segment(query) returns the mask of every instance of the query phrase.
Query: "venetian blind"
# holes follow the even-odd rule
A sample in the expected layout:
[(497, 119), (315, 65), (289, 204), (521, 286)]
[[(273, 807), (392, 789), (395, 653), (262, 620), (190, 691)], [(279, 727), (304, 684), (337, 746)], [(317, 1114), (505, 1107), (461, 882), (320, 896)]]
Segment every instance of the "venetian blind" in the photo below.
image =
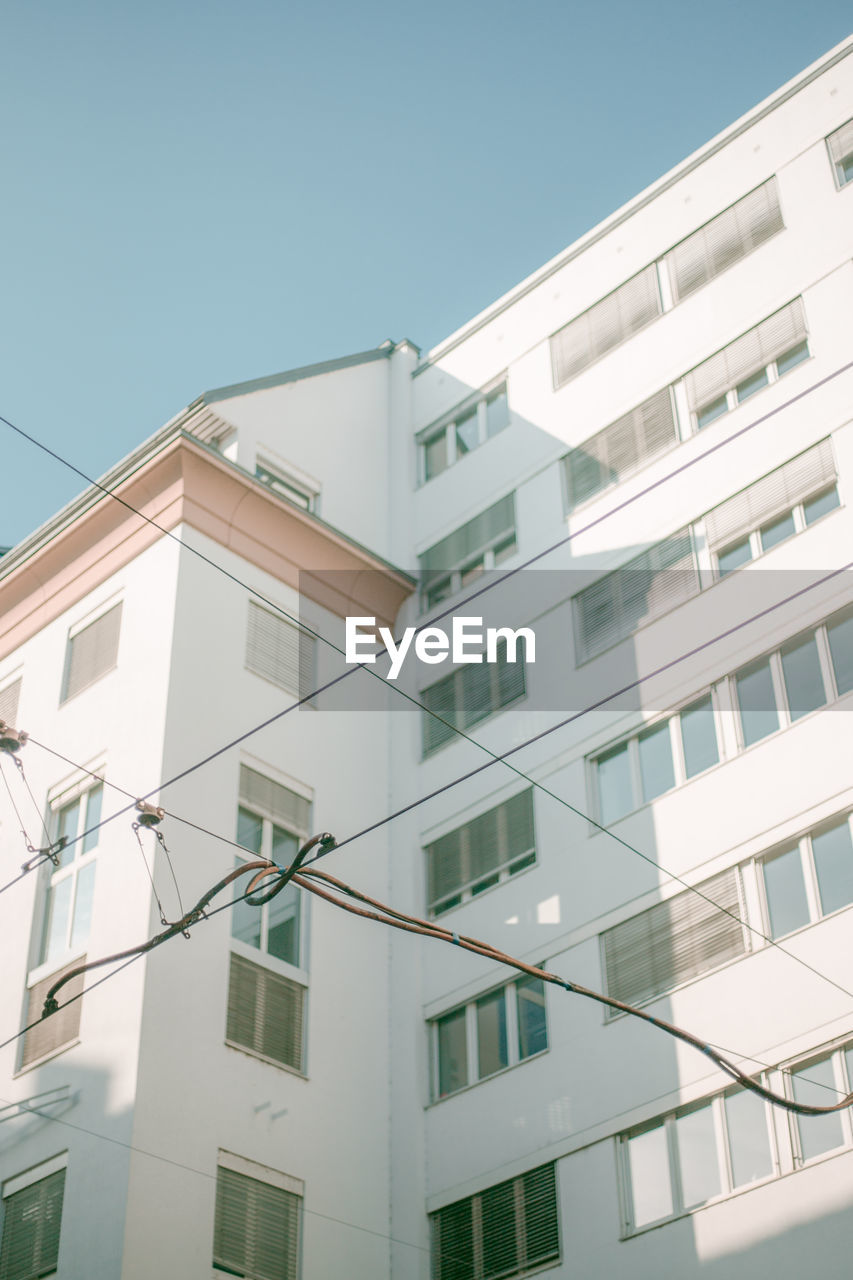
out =
[(260, 811), (263, 816), (268, 816), (276, 823), (298, 833), (307, 834), (310, 828), (311, 816), (311, 801), (245, 765), (241, 765), (239, 779), (239, 798), (241, 803), (253, 811)]
[(692, 410), (697, 410), (712, 402), (742, 381), (806, 339), (805, 314), (801, 297), (797, 298), (731, 343), (687, 374), (686, 381), (689, 402)]
[(652, 263), (573, 320), (550, 338), (550, 346), (554, 385), (557, 389), (643, 328), (661, 313), (656, 264)]
[[(483, 662), (458, 669), (446, 677), (421, 691), (420, 697), (425, 709), (422, 716), (422, 736), (424, 753), (427, 754), (453, 737), (454, 728), (465, 730), (526, 694), (525, 665), (519, 657), (513, 664), (506, 660), (506, 644), (500, 641), (497, 652), (497, 660), (493, 663)], [(436, 719), (435, 715), (441, 716), (448, 724)]]
[(297, 626), (250, 601), (246, 658), (246, 665), (249, 670), (267, 679), (286, 691), (296, 694), (300, 691), (300, 656), (306, 641), (312, 641), (311, 637), (305, 636)]
[(830, 439), (826, 438), (716, 507), (703, 517), (709, 546), (714, 550), (759, 527), (772, 518), (835, 482), (836, 472)]
[(217, 1170), (213, 1266), (232, 1275), (252, 1277), (256, 1280), (296, 1280), (298, 1273), (301, 1197), (291, 1192), (220, 1166)]
[(54, 1273), (57, 1265), (66, 1169), (61, 1169), (5, 1198), (3, 1205), (2, 1244), (0, 1248), (0, 1280), (33, 1280)]
[(629, 635), (640, 625), (666, 612), (699, 591), (699, 578), (690, 529), (684, 529), (634, 558), (624, 566), (599, 579), (573, 598), (578, 661), (585, 660)]
[(570, 452), (564, 460), (569, 507), (574, 507), (608, 486), (621, 480), (675, 443), (677, 434), (670, 390), (667, 386)]
[(452, 570), (484, 551), (503, 538), (515, 533), (515, 493), (509, 493), (501, 499), (423, 553), (419, 558), (422, 577), (425, 581), (439, 573)]
[(251, 962), (232, 952), (230, 963), (226, 1040), (301, 1072), (303, 1061), (303, 1021), (304, 987), (265, 967)]
[(733, 868), (709, 879), (698, 886), (704, 897), (690, 891), (680, 893), (617, 925), (601, 934), (608, 995), (630, 1004), (641, 1003), (746, 952), (748, 948), (746, 929), (738, 920), (743, 917), (737, 868)]
[(20, 677), (0, 692), (0, 720), (12, 727), (17, 727), (17, 719), (19, 698), (22, 681)]
[(555, 1166), (552, 1162), (446, 1207), (431, 1215), (432, 1235), (432, 1280), (504, 1280), (559, 1259), (559, 1234)]
[(510, 865), (516, 860), (534, 854), (534, 836), (532, 789), (528, 788), (426, 846), (430, 911), (440, 907), (442, 901), (471, 884)]
[(70, 970), (86, 963), (86, 956), (74, 960), (71, 964), (41, 980), (29, 989), (27, 1007), (26, 1025), (35, 1023), (24, 1036), (21, 1063), (22, 1068), (77, 1039), (79, 1031), (84, 975), (80, 974), (65, 985), (60, 996), (60, 1009), (46, 1018), (41, 1017), (47, 992), (54, 984)]
[(784, 227), (778, 197), (775, 176), (748, 194), (688, 237), (665, 256), (672, 286), (674, 300), (678, 302), (751, 252)]
[(117, 659), (122, 605), (118, 604), (69, 639), (68, 643), (61, 701), (64, 702), (88, 686), (115, 667)]

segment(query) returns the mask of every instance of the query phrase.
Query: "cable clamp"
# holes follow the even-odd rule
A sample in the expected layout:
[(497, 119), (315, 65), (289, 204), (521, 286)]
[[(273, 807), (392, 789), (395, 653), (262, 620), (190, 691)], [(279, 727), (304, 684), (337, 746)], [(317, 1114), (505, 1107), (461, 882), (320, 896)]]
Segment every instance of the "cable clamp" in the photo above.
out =
[(25, 745), (29, 736), (25, 731), (17, 730), (0, 719), (0, 750), (13, 755)]
[(46, 1018), (59, 1010), (59, 1005), (55, 996), (50, 996), (45, 999), (43, 1010), (41, 1016), (42, 1019)]
[(134, 825), (134, 827), (140, 826), (148, 828), (154, 828), (161, 822), (165, 815), (165, 809), (151, 805), (139, 799), (136, 803), (136, 810), (140, 812), (140, 817)]
[(38, 860), (49, 859), (56, 868), (60, 865), (60, 855), (70, 841), (68, 835), (63, 835), (49, 845), (43, 848), (37, 848), (27, 843), (27, 850), (33, 856), (21, 865), (22, 871), (29, 872), (38, 864)]

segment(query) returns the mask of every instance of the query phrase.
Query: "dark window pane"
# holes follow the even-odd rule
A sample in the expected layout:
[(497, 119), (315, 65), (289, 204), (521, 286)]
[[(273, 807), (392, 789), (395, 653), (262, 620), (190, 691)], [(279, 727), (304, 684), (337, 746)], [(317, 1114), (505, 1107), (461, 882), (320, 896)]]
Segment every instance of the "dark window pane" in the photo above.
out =
[(717, 557), (720, 578), (752, 560), (752, 552), (750, 539), (748, 537), (719, 552)]
[(267, 939), (267, 950), (270, 955), (293, 965), (299, 965), (299, 930), (300, 890), (296, 885), (290, 884), (268, 904)]
[(737, 385), (735, 389), (738, 402), (739, 404), (767, 385), (768, 379), (766, 368), (758, 371)]
[(519, 1058), (524, 1059), (547, 1048), (547, 1033), (545, 991), (542, 980), (531, 977), (526, 977), (516, 981), (515, 986), (517, 997), (519, 1047)]
[(472, 1214), (473, 1200), (468, 1199), (446, 1207), (433, 1216), (432, 1252), (433, 1256), (433, 1275), (436, 1280), (474, 1280), (474, 1251)]
[(851, 840), (849, 824), (846, 820), (841, 824), (812, 836), (812, 846), (823, 914), (828, 914), (853, 902), (853, 846)]
[(504, 989), (484, 997), (477, 1001), (476, 1009), (478, 1048), (478, 1073), (481, 1080), (508, 1065), (506, 1025), (506, 998)]
[(705, 427), (728, 411), (728, 404), (727, 397), (723, 395), (699, 409), (697, 416), (697, 427), (700, 429)]
[(805, 522), (807, 526), (812, 524), (831, 511), (837, 508), (841, 504), (836, 486), (832, 486), (831, 488), (805, 502), (803, 506)]
[[(261, 910), (241, 900), (250, 876), (248, 874), (234, 883), (234, 903), (231, 914), (232, 924), (232, 936), (245, 943), (257, 948), (261, 947)], [(239, 868), (245, 864), (242, 858), (235, 859), (235, 867)]]
[(509, 416), (506, 386), (505, 385), (489, 395), (486, 402), (486, 431), (489, 439), (509, 425)]
[(793, 514), (789, 512), (764, 526), (760, 529), (760, 538), (762, 550), (766, 552), (776, 545), (790, 538), (795, 532)]
[(638, 741), (643, 797), (647, 802), (675, 786), (669, 725), (668, 722), (640, 735)]
[(241, 807), (238, 811), (237, 842), (243, 847), (260, 856), (262, 847), (263, 825), (262, 818)]
[(799, 848), (795, 848), (763, 863), (764, 881), (770, 919), (770, 932), (774, 939), (798, 929), (809, 922), (809, 913)]
[(686, 708), (680, 713), (680, 721), (686, 776), (691, 777), (718, 763), (719, 758), (714, 714), (711, 697), (706, 697)]
[(853, 614), (826, 627), (838, 694), (842, 695), (853, 690)]
[(782, 667), (791, 720), (795, 720), (826, 703), (826, 698), (815, 636), (813, 635), (782, 652)]
[(439, 1096), (444, 1096), (466, 1085), (468, 1081), (466, 1023), (464, 1008), (437, 1021), (439, 1068)]
[(480, 1198), (481, 1204), (483, 1262), (482, 1280), (495, 1280), (499, 1277), (515, 1274), (519, 1267), (518, 1244), (515, 1215), (515, 1188), (513, 1182), (506, 1182), (483, 1192)]
[(776, 708), (769, 662), (765, 661), (744, 670), (736, 676), (737, 697), (739, 705), (744, 745), (749, 746), (776, 730), (779, 726), (778, 713)]
[(808, 358), (809, 352), (807, 341), (803, 341), (776, 359), (777, 372), (780, 377), (800, 363)]

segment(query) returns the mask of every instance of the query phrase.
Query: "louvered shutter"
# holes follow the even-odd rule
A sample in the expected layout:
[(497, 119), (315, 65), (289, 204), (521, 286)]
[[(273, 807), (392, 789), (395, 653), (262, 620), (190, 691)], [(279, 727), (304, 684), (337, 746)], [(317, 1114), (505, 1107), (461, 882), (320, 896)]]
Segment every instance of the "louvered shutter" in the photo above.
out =
[(779, 205), (776, 178), (772, 178), (688, 237), (666, 255), (674, 300), (678, 302), (748, 254), (784, 227)]
[(748, 948), (746, 930), (739, 920), (743, 918), (737, 868), (732, 868), (697, 886), (709, 901), (690, 891), (679, 894), (604, 932), (602, 942), (608, 994), (631, 1005), (641, 1003), (746, 952)]
[(564, 461), (570, 508), (577, 505), (601, 490), (625, 478), (676, 442), (677, 434), (670, 389), (666, 387), (612, 423), (569, 454)]
[(69, 1004), (73, 997), (79, 997), (84, 987), (84, 975), (80, 974), (65, 985), (57, 997), (61, 1007), (54, 1013), (41, 1020), (45, 998), (50, 987), (70, 970), (86, 963), (86, 956), (74, 960), (71, 964), (41, 980), (29, 989), (26, 1024), (35, 1023), (23, 1038), (21, 1066), (24, 1067), (75, 1040), (79, 1033), (82, 999), (76, 998)]
[(433, 909), (443, 901), (480, 879), (502, 869), (518, 859), (534, 852), (535, 845), (534, 834), (532, 789), (527, 789), (482, 814), (427, 846), (429, 893), (429, 908)]
[(574, 611), (579, 660), (583, 661), (629, 635), (640, 625), (666, 612), (699, 592), (699, 578), (690, 529), (680, 531), (630, 561), (623, 567), (598, 580), (574, 597)]
[(431, 1268), (433, 1280), (473, 1280), (475, 1275), (474, 1264), (473, 1220), (472, 1216), (473, 1202), (469, 1199), (452, 1204), (432, 1215)]
[[(422, 716), (423, 751), (427, 754), (436, 749), (454, 736), (454, 726), (457, 722), (457, 684), (461, 678), (461, 672), (455, 672), (425, 689), (420, 694), (425, 709)], [(441, 720), (434, 718), (440, 716)]]
[(241, 956), (231, 953), (226, 1035), (227, 1040), (296, 1070), (302, 1071), (303, 1061), (304, 987), (263, 966), (252, 963)]
[(552, 336), (550, 342), (553, 377), (556, 390), (651, 322), (661, 311), (656, 267), (653, 263), (613, 291)]
[(64, 702), (88, 686), (115, 667), (117, 659), (122, 605), (118, 604), (69, 639), (68, 643), (61, 701)]
[(802, 298), (797, 298), (744, 334), (687, 374), (686, 383), (690, 408), (695, 411), (710, 403), (805, 339), (807, 335)]
[(498, 649), (498, 661), (489, 668), (497, 679), (497, 703), (494, 710), (507, 706), (525, 695), (526, 689), (525, 663), (518, 657), (513, 664), (506, 659), (506, 651), (505, 646)]
[(843, 185), (843, 177), (839, 172), (839, 168), (844, 160), (848, 159), (853, 153), (853, 120), (850, 120), (833, 133), (826, 139), (831, 159), (836, 169), (836, 174)]
[(297, 694), (300, 690), (300, 662), (308, 659), (310, 665), (306, 670), (313, 670), (310, 655), (313, 649), (313, 639), (295, 625), (250, 601), (246, 659), (246, 665), (249, 670), (267, 679), (286, 691)]
[(555, 1164), (549, 1164), (487, 1189), (476, 1195), (447, 1206), (432, 1215), (432, 1275), (434, 1280), (505, 1280), (559, 1258), (559, 1234), (556, 1189)]
[(18, 704), (22, 680), (19, 678), (0, 692), (0, 720), (14, 728), (17, 727)]
[(713, 551), (733, 541), (739, 536), (755, 530), (772, 518), (832, 484), (836, 479), (836, 471), (830, 438), (827, 438), (770, 473), (715, 508), (704, 517), (707, 540)]
[(301, 1196), (221, 1166), (217, 1172), (213, 1263), (218, 1269), (253, 1280), (296, 1280), (298, 1273)]
[(57, 1267), (65, 1177), (65, 1168), (5, 1198), (3, 1205), (3, 1219), (2, 1242), (0, 1246), (0, 1280), (33, 1280), (53, 1273)]
[(507, 536), (515, 534), (515, 494), (510, 493), (430, 548), (419, 557), (422, 585), (426, 590), (432, 580), (464, 564)]
[(296, 833), (307, 834), (311, 823), (311, 801), (245, 765), (240, 765), (239, 795), (240, 803), (252, 810), (259, 810), (278, 824)]
[(523, 1194), (524, 1229), (525, 1237), (524, 1262), (527, 1267), (544, 1264), (559, 1257), (559, 1234), (557, 1204), (555, 1164), (549, 1164), (533, 1170), (523, 1175), (521, 1179)]

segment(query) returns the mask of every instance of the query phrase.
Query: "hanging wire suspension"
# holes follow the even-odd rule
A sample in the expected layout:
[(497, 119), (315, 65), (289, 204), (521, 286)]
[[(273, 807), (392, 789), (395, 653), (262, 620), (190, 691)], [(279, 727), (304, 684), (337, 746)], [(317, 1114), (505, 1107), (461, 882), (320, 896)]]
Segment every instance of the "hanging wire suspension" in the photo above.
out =
[[(59, 866), (59, 855), (68, 843), (68, 836), (62, 836), (52, 842), (41, 811), (27, 779), (23, 764), (18, 753), (28, 740), (27, 731), (17, 730), (0, 719), (0, 771), (23, 837), (27, 851), (32, 857), (22, 864), (22, 872), (27, 872), (47, 860), (52, 861), (54, 866)], [(2, 766), (2, 757), (5, 754), (11, 759), (18, 772), (34, 808), (39, 816), (46, 844), (41, 848), (36, 847), (29, 836), (25, 824)]]

